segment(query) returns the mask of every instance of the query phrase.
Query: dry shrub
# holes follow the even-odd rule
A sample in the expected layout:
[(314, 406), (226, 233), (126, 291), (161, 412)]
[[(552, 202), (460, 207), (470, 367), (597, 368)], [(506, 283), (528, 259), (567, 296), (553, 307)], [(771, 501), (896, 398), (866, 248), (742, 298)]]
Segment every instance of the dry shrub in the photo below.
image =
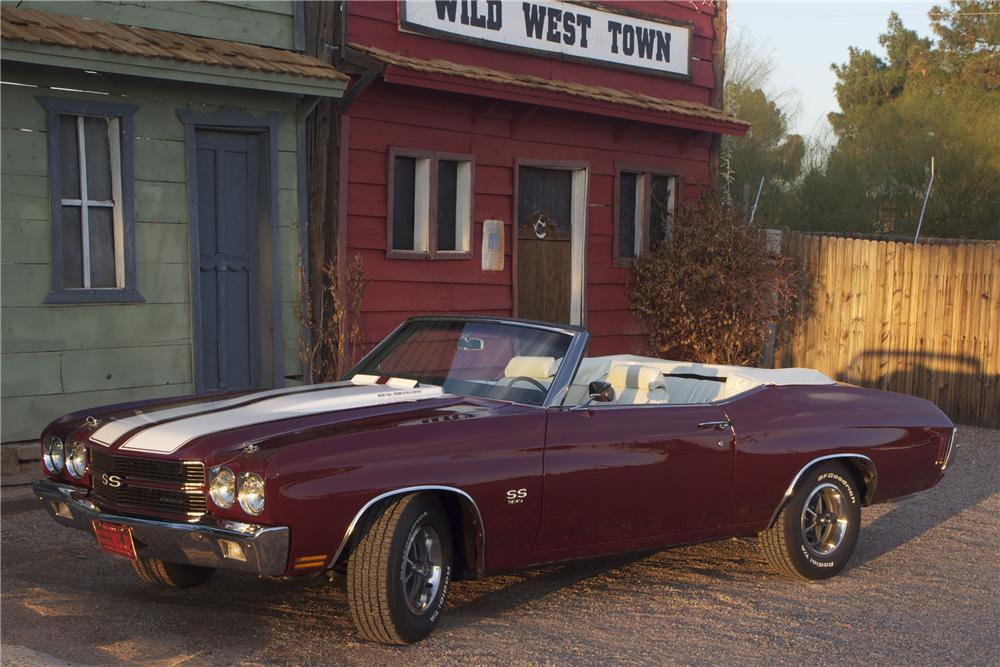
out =
[(757, 365), (768, 342), (769, 331), (776, 325), (779, 334), (786, 337), (804, 313), (808, 292), (796, 259), (781, 252), (768, 252), (762, 231), (739, 218), (732, 209), (709, 197), (704, 197), (696, 204), (678, 212), (673, 223), (672, 238), (638, 260), (635, 265), (635, 285), (630, 295), (630, 306), (646, 325), (652, 350), (659, 357), (693, 362), (744, 365)]
[(360, 307), (367, 284), (364, 278), (363, 264), (359, 255), (355, 255), (344, 276), (337, 269), (336, 263), (331, 260), (324, 263), (321, 279), (320, 303), (314, 304), (305, 272), (300, 269), (300, 284), (298, 292), (298, 311), (303, 331), (300, 337), (299, 357), (308, 373), (307, 383), (336, 381), (357, 361), (362, 339), (360, 325)]

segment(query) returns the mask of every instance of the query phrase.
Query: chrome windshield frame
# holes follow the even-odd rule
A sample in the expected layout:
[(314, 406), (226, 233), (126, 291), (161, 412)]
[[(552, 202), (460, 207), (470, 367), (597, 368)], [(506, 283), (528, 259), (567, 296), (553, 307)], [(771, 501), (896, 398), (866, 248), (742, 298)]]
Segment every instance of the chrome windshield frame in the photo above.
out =
[(529, 328), (567, 335), (571, 337), (570, 343), (542, 404), (538, 406), (514, 401), (509, 402), (545, 409), (560, 404), (569, 388), (571, 382), (577, 371), (586, 351), (589, 340), (589, 333), (581, 327), (516, 319), (476, 316), (417, 316), (405, 320), (392, 331), (377, 345), (351, 368), (345, 374), (341, 379), (348, 380), (360, 371), (373, 358), (382, 352), (397, 333), (407, 325), (414, 322), (461, 322), (495, 324)]

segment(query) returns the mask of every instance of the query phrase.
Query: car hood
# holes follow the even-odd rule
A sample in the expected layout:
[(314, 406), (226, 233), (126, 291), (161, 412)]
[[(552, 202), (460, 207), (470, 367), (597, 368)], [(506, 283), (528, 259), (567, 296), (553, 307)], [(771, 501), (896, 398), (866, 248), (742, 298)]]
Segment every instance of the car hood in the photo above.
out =
[(503, 403), (448, 395), (437, 386), (397, 387), (386, 385), (343, 382), (221, 397), (207, 397), (201, 400), (129, 410), (109, 415), (90, 428), (88, 438), (93, 446), (125, 454), (160, 458), (211, 459), (222, 452), (252, 445), (256, 448), (309, 432), (355, 422), (380, 422), (412, 419), (414, 412), (433, 412), (471, 401), (470, 409), (486, 409)]

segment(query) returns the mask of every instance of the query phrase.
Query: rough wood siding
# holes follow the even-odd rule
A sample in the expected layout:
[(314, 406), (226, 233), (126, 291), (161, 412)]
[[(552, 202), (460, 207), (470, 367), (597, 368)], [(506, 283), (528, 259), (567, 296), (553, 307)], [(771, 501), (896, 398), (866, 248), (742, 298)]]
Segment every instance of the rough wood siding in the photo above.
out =
[(107, 22), (165, 30), (205, 37), (235, 41), (285, 49), (295, 49), (294, 36), (293, 4), (290, 0), (226, 2), (212, 1), (175, 1), (140, 2), (125, 0), (92, 0), (77, 2), (42, 0), (15, 3), (23, 8), (44, 10), (60, 14), (82, 16)]
[[(613, 203), (615, 162), (679, 171), (684, 176), (681, 200), (692, 201), (708, 184), (708, 134), (700, 135), (690, 144), (691, 133), (658, 127), (633, 128), (621, 133), (624, 123), (598, 117), (539, 108), (526, 120), (522, 104), (492, 104), (483, 99), (374, 84), (351, 107), (347, 238), (348, 256), (361, 255), (369, 285), (363, 303), (362, 325), (367, 344), (377, 341), (408, 315), (449, 311), (511, 316), (513, 307), (512, 246), (513, 199), (516, 159), (579, 161), (590, 163), (587, 224), (585, 322), (593, 335), (591, 354), (644, 351), (645, 335), (628, 308), (629, 270), (613, 267)], [(472, 260), (386, 259), (387, 153), (390, 146), (475, 155)], [(505, 266), (502, 272), (481, 271), (482, 220), (499, 219), (505, 221)]]
[[(212, 112), (223, 106), (239, 106), (255, 114), (276, 111), (288, 113), (278, 135), (280, 249), (285, 375), (299, 374), (297, 321), (294, 306), (298, 276), (299, 236), (294, 101), (287, 97), (189, 85), (153, 84), (101, 76), (84, 76), (4, 63), (3, 81), (105, 92), (111, 95), (87, 94), (11, 85), (2, 87), (2, 263), (3, 441), (33, 439), (49, 420), (73, 409), (137, 398), (189, 393), (192, 389), (192, 367), (184, 129), (175, 112), (181, 108)], [(34, 98), (37, 94), (129, 103), (140, 107), (135, 116), (135, 198), (137, 287), (147, 303), (123, 305), (41, 305), (51, 283), (51, 230), (48, 195), (48, 175), (44, 111)]]
[[(613, 9), (634, 10), (672, 20), (691, 22), (694, 26), (691, 45), (690, 81), (611, 69), (594, 64), (564, 61), (536, 54), (515, 53), (398, 31), (398, 2), (382, 0), (374, 2), (349, 2), (348, 41), (372, 46), (420, 58), (439, 58), (464, 64), (488, 67), (505, 71), (576, 82), (588, 85), (609, 86), (670, 99), (680, 99), (710, 104), (715, 83), (712, 64), (713, 20), (715, 10), (713, 4), (697, 2), (668, 2), (620, 1), (603, 3)], [(505, 5), (505, 11), (521, 11), (520, 3)]]

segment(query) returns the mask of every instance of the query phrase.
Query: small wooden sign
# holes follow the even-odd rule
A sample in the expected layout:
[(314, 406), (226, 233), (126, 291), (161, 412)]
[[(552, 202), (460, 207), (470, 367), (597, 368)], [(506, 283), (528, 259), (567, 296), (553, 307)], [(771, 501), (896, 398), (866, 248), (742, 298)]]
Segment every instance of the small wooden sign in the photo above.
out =
[(482, 247), (482, 271), (502, 271), (504, 267), (504, 233), (503, 220), (484, 220), (483, 224)]

